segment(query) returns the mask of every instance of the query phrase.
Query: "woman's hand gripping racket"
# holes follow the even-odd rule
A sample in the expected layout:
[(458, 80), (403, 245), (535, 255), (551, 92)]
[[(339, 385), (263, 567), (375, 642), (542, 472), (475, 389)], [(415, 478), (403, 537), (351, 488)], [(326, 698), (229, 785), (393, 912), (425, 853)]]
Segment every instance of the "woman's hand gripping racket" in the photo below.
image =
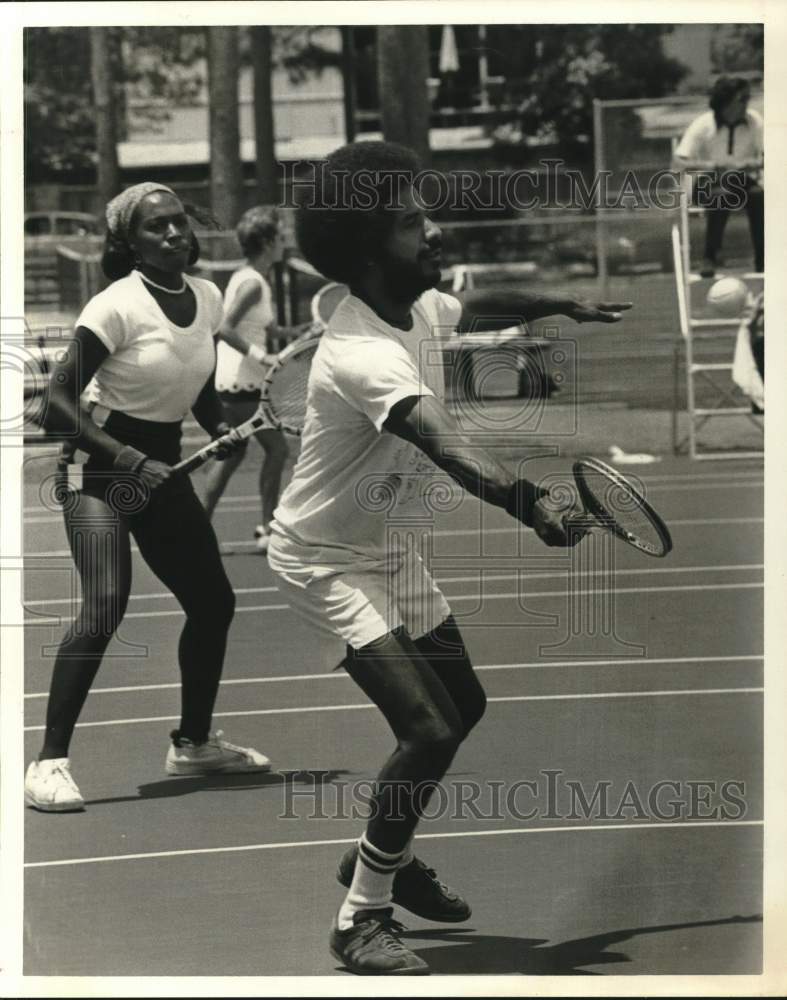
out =
[(567, 515), (563, 522), (567, 532), (580, 531), (584, 534), (598, 528), (608, 531), (645, 554), (656, 557), (665, 557), (672, 550), (672, 540), (666, 524), (644, 497), (626, 478), (602, 461), (589, 457), (582, 457), (573, 463), (574, 479), (585, 513)]
[(279, 353), (276, 360), (267, 373), (262, 386), (259, 407), (253, 417), (235, 427), (231, 432), (216, 439), (174, 467), (176, 471), (191, 472), (213, 458), (224, 449), (250, 437), (261, 429), (275, 429), (299, 436), (305, 423), (308, 378), (312, 359), (318, 347), (321, 330), (313, 326)]

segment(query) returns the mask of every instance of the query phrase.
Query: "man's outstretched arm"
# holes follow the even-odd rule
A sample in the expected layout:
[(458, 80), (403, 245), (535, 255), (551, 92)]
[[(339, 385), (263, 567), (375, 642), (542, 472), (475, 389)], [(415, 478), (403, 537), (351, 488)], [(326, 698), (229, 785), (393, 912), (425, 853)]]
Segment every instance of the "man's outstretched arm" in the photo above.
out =
[(415, 445), (466, 490), (485, 502), (500, 507), (533, 529), (545, 544), (552, 546), (574, 545), (583, 535), (575, 530), (566, 532), (563, 521), (565, 516), (576, 511), (555, 511), (541, 501), (546, 493), (529, 480), (517, 478), (485, 450), (472, 444), (442, 402), (434, 396), (414, 396), (400, 400), (394, 406), (384, 424), (384, 429)]
[(604, 302), (595, 304), (583, 299), (579, 299), (562, 292), (528, 292), (501, 287), (455, 292), (455, 297), (462, 303), (462, 313), (458, 328), (459, 333), (474, 330), (495, 330), (546, 317), (562, 315), (578, 323), (590, 322), (615, 323), (621, 320), (623, 312), (631, 308), (633, 303)]

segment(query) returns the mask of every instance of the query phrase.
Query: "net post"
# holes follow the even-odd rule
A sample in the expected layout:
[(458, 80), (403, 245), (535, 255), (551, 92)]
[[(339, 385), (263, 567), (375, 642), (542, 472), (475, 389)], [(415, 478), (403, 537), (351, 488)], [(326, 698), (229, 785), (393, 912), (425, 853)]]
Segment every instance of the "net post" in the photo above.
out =
[[(608, 271), (606, 249), (606, 228), (603, 219), (601, 184), (597, 184), (596, 204), (596, 224), (595, 228), (596, 244), (597, 276), (599, 288), (598, 294), (600, 299), (606, 299), (608, 292)], [(602, 116), (602, 104), (598, 98), (593, 98), (594, 163), (595, 180), (599, 179), (603, 170), (605, 154), (603, 143)]]
[(676, 455), (680, 454), (679, 425), (680, 395), (679, 391), (680, 377), (680, 359), (681, 343), (677, 340), (673, 349), (673, 402), (671, 418), (672, 450), (672, 455)]

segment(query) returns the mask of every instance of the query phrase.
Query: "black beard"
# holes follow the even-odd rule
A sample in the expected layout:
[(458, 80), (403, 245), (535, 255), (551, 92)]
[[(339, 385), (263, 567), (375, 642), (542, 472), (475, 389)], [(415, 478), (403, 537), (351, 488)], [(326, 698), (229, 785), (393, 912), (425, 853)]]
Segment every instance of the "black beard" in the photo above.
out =
[(435, 286), (439, 281), (439, 274), (433, 279), (424, 273), (419, 263), (404, 262), (384, 256), (381, 261), (385, 291), (394, 301), (403, 302), (411, 302), (418, 298), (423, 292)]

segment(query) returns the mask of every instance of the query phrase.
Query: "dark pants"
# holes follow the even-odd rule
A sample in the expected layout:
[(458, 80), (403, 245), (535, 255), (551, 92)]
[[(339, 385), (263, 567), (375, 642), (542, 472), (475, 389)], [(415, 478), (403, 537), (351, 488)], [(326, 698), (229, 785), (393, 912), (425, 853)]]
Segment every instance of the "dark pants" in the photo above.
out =
[[(42, 757), (66, 757), (74, 727), (106, 649), (125, 614), (131, 586), (130, 540), (133, 536), (146, 563), (179, 602), (187, 617), (177, 646), (182, 688), (180, 734), (200, 742), (208, 733), (221, 675), (228, 631), (234, 612), (234, 593), (225, 572), (213, 529), (187, 475), (177, 475), (151, 494), (142, 489), (135, 475), (119, 475), (91, 460), (84, 468), (83, 486), (78, 492), (66, 493), (63, 508), (67, 536), (81, 582), (82, 601), (70, 629), (61, 642), (54, 668), (47, 711), (45, 740)], [(171, 465), (179, 459), (180, 425), (149, 423), (113, 413), (104, 427), (113, 437)]]
[[(748, 219), (754, 253), (754, 270), (762, 273), (764, 269), (764, 191), (756, 185), (748, 184), (746, 188), (746, 201), (744, 206)], [(724, 232), (732, 208), (724, 207), (724, 192), (716, 192), (715, 205), (707, 209), (705, 246), (704, 257), (715, 264), (722, 245)]]

